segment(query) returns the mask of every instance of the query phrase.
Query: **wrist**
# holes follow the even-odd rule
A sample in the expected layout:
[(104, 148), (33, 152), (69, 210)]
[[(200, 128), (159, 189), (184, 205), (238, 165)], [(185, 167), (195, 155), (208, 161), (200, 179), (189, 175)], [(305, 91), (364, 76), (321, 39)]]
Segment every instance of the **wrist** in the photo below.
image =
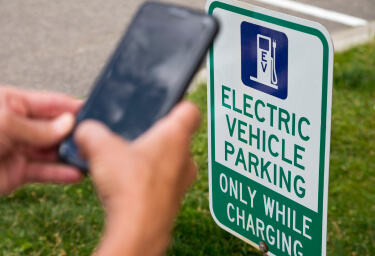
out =
[(162, 255), (167, 247), (169, 240), (169, 235), (162, 232), (155, 232), (154, 226), (153, 222), (161, 221), (153, 219), (151, 221), (144, 217), (151, 215), (139, 209), (134, 209), (130, 210), (123, 206), (122, 209), (117, 208), (116, 211), (108, 210), (105, 232), (100, 245), (94, 256), (115, 255), (113, 256), (119, 255), (136, 256), (140, 255), (145, 256), (149, 256)]

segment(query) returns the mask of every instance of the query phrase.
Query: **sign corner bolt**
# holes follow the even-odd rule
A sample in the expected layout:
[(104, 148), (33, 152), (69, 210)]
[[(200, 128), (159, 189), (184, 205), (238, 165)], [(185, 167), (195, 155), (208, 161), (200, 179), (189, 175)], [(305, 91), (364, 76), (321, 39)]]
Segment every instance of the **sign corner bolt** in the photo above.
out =
[(263, 241), (260, 241), (259, 244), (259, 249), (263, 252), (263, 256), (267, 256), (268, 248), (267, 244)]

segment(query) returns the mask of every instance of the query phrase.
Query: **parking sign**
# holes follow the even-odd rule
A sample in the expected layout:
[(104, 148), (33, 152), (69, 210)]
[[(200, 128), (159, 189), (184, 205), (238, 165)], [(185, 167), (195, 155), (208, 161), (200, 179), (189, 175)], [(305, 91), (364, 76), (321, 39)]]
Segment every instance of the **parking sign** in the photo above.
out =
[(218, 18), (221, 26), (220, 32), (209, 53), (207, 64), (209, 72), (208, 81), (209, 157), (210, 207), (213, 218), (224, 229), (256, 247), (261, 243), (268, 247), (268, 255), (311, 256), (326, 255), (326, 237), (330, 133), (333, 57), (333, 47), (328, 32), (320, 24), (231, 0), (214, 1), (208, 0), (206, 12)]

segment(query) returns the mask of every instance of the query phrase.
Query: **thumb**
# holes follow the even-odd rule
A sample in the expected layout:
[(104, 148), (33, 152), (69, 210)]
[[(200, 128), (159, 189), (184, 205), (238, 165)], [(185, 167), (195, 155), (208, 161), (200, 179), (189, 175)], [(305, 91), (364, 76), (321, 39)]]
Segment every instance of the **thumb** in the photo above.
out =
[(126, 143), (123, 139), (111, 132), (104, 124), (92, 120), (88, 120), (81, 123), (77, 128), (74, 137), (76, 144), (80, 153), (89, 163), (90, 173), (96, 188), (100, 196), (104, 201), (112, 195), (115, 188), (114, 184), (115, 184), (114, 180), (117, 176), (112, 173), (118, 169), (118, 162), (120, 158), (126, 156), (125, 151), (127, 150)]
[(80, 152), (80, 154), (90, 162), (96, 157), (100, 156), (106, 152), (110, 152), (114, 146), (118, 144), (119, 140), (118, 136), (113, 133), (103, 124), (97, 121), (92, 120), (88, 120), (83, 122), (78, 126), (74, 135), (74, 138)]
[(74, 125), (74, 116), (70, 113), (65, 113), (52, 120), (47, 120), (33, 119), (7, 113), (1, 116), (0, 120), (5, 121), (0, 123), (0, 129), (13, 141), (27, 144), (38, 147), (48, 147), (52, 146), (56, 144), (62, 139), (70, 132)]

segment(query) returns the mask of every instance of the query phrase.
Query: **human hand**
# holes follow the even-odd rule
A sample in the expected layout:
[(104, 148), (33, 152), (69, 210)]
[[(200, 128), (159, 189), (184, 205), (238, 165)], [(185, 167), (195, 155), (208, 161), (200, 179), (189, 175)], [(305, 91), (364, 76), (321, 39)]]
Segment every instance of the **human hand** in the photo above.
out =
[(71, 130), (74, 124), (74, 115), (81, 106), (81, 102), (63, 94), (56, 93), (38, 92), (28, 91), (10, 87), (0, 87), (0, 195), (9, 193), (19, 186), (29, 182), (76, 182), (80, 180), (82, 175), (78, 170), (72, 167), (61, 165), (56, 163), (57, 158), (55, 149), (57, 145)]
[(88, 159), (92, 178), (98, 193), (105, 207), (107, 218), (106, 231), (96, 255), (140, 255), (144, 256), (153, 255), (161, 255), (167, 247), (169, 242), (169, 235), (176, 214), (179, 208), (181, 198), (196, 176), (196, 167), (190, 156), (189, 149), (191, 136), (199, 125), (199, 112), (193, 104), (188, 102), (182, 102), (172, 110), (170, 114), (154, 125), (150, 130), (133, 142), (128, 142), (111, 132), (100, 123), (93, 121), (86, 121), (79, 126), (75, 134), (75, 138), (82, 155)]

